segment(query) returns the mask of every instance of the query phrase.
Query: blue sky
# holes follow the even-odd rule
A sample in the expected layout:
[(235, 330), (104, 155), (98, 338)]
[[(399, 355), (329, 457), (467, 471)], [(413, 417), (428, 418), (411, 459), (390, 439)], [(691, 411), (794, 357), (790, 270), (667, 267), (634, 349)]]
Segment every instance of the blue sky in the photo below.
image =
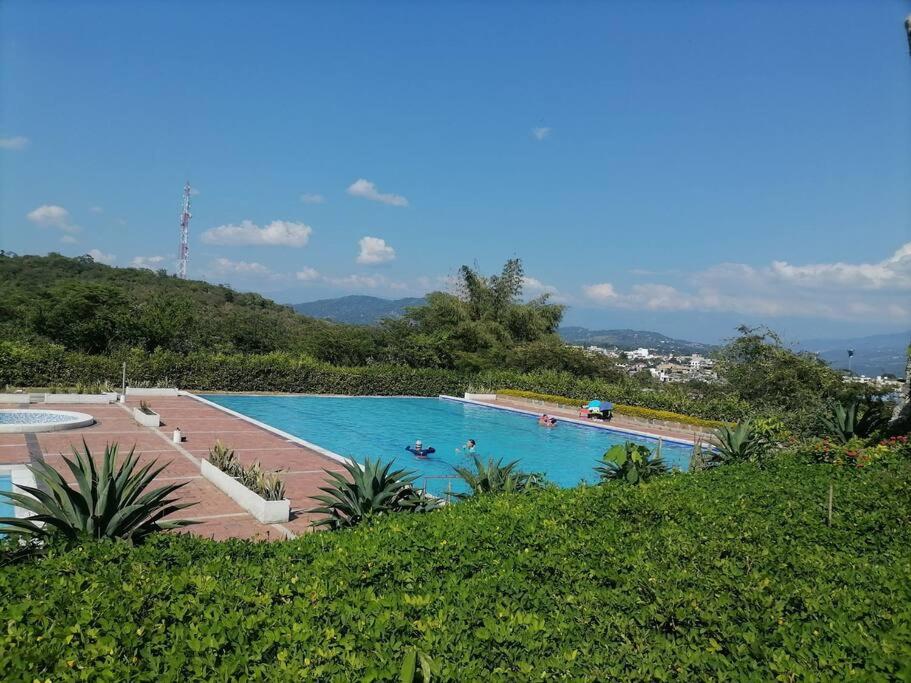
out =
[(94, 254), (117, 265), (148, 264), (174, 270), (180, 191), (187, 178), (194, 187), (190, 275), (262, 292), (286, 303), (356, 292), (398, 297), (440, 288), (463, 262), (494, 272), (509, 256), (524, 258), (531, 294), (546, 289), (570, 306), (566, 322), (594, 327), (636, 327), (709, 342), (732, 335), (737, 323), (767, 323), (793, 339), (897, 331), (911, 327), (911, 69), (902, 20), (911, 8), (906, 2), (323, 3), (29, 2), (0, 3), (0, 248), (26, 253)]

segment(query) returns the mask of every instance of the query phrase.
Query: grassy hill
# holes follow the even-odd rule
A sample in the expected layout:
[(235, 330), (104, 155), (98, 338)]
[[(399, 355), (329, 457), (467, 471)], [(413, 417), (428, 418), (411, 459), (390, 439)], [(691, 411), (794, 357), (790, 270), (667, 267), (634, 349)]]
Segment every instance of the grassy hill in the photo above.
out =
[[(257, 294), (237, 292), (228, 287), (195, 280), (182, 280), (165, 273), (136, 268), (116, 268), (94, 262), (90, 257), (71, 258), (53, 254), (46, 256), (0, 256), (0, 339), (56, 342), (71, 350), (100, 354), (124, 347), (138, 347), (148, 351), (160, 348), (186, 353), (198, 350), (259, 353), (280, 350), (306, 353), (325, 360), (359, 362), (362, 355), (355, 347), (373, 343), (363, 331), (309, 318)], [(326, 358), (327, 353), (341, 354), (342, 358)]]
[(671, 338), (656, 332), (639, 330), (625, 329), (592, 330), (587, 328), (575, 326), (564, 326), (559, 329), (560, 336), (566, 341), (573, 344), (593, 345), (607, 348), (614, 347), (623, 350), (630, 350), (642, 347), (656, 350), (665, 353), (689, 354), (696, 353), (706, 354), (717, 348), (712, 345)]

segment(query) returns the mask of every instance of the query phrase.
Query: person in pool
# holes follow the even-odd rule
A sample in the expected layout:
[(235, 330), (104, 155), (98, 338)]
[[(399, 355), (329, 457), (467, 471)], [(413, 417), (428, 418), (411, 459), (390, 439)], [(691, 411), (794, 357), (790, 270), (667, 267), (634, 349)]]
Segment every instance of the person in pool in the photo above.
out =
[(425, 460), (430, 454), (435, 453), (435, 449), (431, 447), (424, 448), (422, 443), (420, 440), (416, 440), (414, 446), (406, 446), (405, 449), (413, 454), (417, 457)]
[(557, 422), (556, 418), (551, 417), (546, 414), (542, 414), (538, 421), (539, 425), (550, 428), (555, 427)]
[(475, 439), (469, 439), (466, 443), (462, 448), (457, 448), (455, 452), (466, 455), (475, 453), (476, 443)]

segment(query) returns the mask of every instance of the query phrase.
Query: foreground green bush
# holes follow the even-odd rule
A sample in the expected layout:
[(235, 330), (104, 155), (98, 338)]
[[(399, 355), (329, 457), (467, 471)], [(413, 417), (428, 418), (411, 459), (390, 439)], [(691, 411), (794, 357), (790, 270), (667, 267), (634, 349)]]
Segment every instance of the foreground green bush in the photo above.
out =
[[(406, 658), (429, 657), (438, 680), (903, 680), (911, 675), (911, 464), (888, 461), (863, 469), (801, 464), (785, 459), (760, 470), (747, 464), (726, 466), (694, 476), (673, 474), (637, 488), (605, 486), (481, 497), (425, 515), (390, 515), (352, 531), (310, 534), (295, 541), (267, 544), (225, 543), (161, 534), (136, 549), (117, 543), (95, 544), (0, 570), (0, 678), (6, 681), (81, 680), (181, 681), (188, 680), (395, 680)], [(834, 481), (834, 523), (826, 526), (825, 510), (829, 481)]]

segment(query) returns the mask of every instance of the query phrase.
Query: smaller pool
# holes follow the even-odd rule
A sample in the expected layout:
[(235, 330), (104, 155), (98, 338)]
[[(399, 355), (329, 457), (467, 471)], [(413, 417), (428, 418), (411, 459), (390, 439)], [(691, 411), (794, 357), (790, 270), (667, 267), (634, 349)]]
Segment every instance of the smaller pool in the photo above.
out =
[[(14, 508), (7, 498), (0, 496), (0, 517), (14, 517)], [(12, 480), (11, 475), (0, 474), (0, 492), (12, 492)]]
[(52, 410), (4, 409), (0, 411), (0, 433), (13, 433), (46, 432), (65, 430), (91, 425), (96, 421), (91, 415), (79, 412)]

